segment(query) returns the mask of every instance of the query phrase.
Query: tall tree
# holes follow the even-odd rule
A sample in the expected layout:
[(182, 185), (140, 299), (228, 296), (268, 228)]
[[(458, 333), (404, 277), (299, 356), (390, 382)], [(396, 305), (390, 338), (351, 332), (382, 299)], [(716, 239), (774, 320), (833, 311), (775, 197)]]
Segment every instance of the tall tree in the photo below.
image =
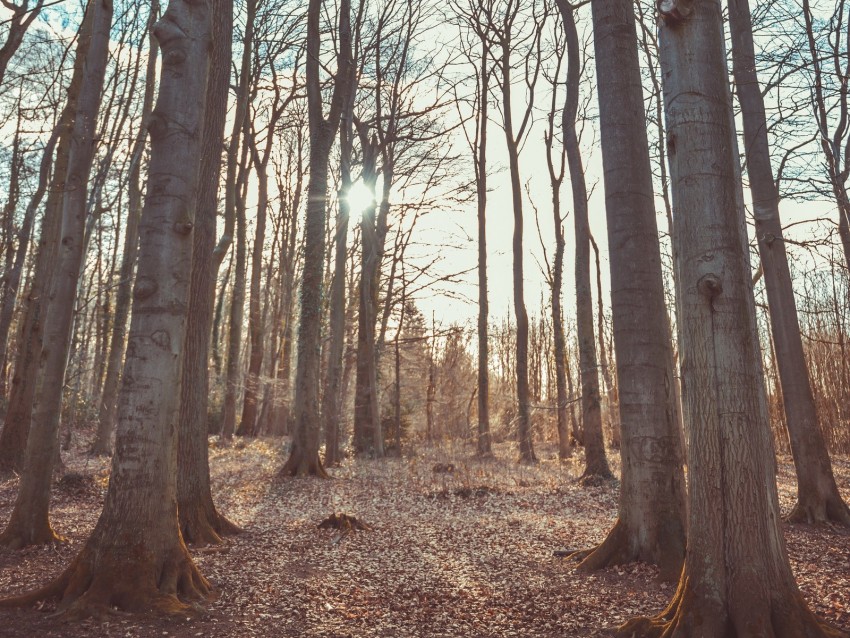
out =
[(217, 268), (215, 264), (216, 227), (221, 177), (223, 144), (228, 102), (232, 43), (233, 3), (228, 0), (209, 0), (212, 22), (211, 29), (213, 46), (210, 52), (209, 73), (206, 89), (201, 152), (193, 234), (193, 259), (190, 277), (185, 347), (181, 375), (179, 419), (177, 497), (180, 528), (185, 542), (201, 545), (219, 543), (222, 536), (237, 533), (240, 529), (218, 512), (212, 497), (208, 456), (209, 369), (210, 339), (213, 316)]
[(294, 413), (295, 421), (291, 453), (280, 473), (284, 475), (309, 475), (327, 476), (319, 457), (321, 427), (319, 405), (320, 353), (323, 282), (323, 266), (325, 251), (325, 221), (327, 202), (327, 189), (330, 151), (338, 129), (343, 108), (346, 102), (349, 85), (351, 58), (350, 0), (341, 0), (339, 7), (337, 67), (328, 118), (324, 116), (320, 69), (322, 0), (309, 0), (307, 31), (306, 81), (310, 135), (310, 172), (307, 193), (307, 206), (305, 226), (304, 267), (300, 292), (301, 307), (299, 328)]
[(594, 317), (590, 268), (590, 231), (588, 213), (588, 196), (578, 132), (578, 116), (580, 69), (580, 58), (579, 41), (574, 7), (559, 1), (558, 5), (563, 19), (567, 52), (567, 63), (566, 100), (562, 115), (562, 127), (573, 200), (575, 236), (575, 261), (576, 321), (579, 356), (583, 438), (585, 453), (585, 468), (583, 479), (594, 477), (606, 479), (612, 477), (606, 457), (602, 427), (601, 401), (597, 360), (594, 336)]
[(41, 590), (3, 601), (4, 606), (22, 605), (50, 597), (60, 598), (59, 610), (75, 616), (95, 615), (114, 608), (132, 612), (180, 613), (189, 609), (187, 602), (205, 598), (211, 589), (194, 564), (179, 532), (176, 495), (178, 408), (180, 393), (180, 371), (185, 333), (191, 260), (194, 202), (202, 140), (201, 134), (210, 42), (209, 5), (202, 0), (171, 0), (163, 18), (154, 28), (163, 53), (161, 90), (149, 127), (151, 142), (148, 195), (140, 224), (140, 247), (128, 348), (121, 389), (115, 453), (104, 507), (95, 529), (78, 556), (60, 576)]
[(690, 428), (688, 550), (678, 590), (668, 609), (654, 619), (637, 619), (625, 624), (620, 633), (625, 636), (729, 638), (760, 636), (807, 638), (848, 635), (826, 628), (811, 613), (797, 588), (789, 563), (780, 521), (774, 460), (755, 321), (755, 308), (742, 217), (733, 119), (726, 61), (721, 2), (717, 0), (667, 0), (659, 5), (662, 15), (660, 38), (675, 223), (674, 234), (681, 294), (680, 304), (685, 408)]
[[(522, 180), (519, 160), (522, 143), (529, 131), (534, 104), (535, 86), (541, 70), (541, 34), (545, 15), (539, 15), (540, 6), (532, 6), (531, 15), (524, 13), (525, 5), (517, 0), (509, 0), (499, 16), (490, 15), (486, 18), (495, 24), (493, 51), (500, 93), (502, 117), (509, 162), (514, 227), (512, 244), (513, 264), (513, 301), (516, 318), (516, 351), (517, 415), (520, 455), (522, 462), (536, 462), (530, 417), (528, 370), (528, 346), (529, 324), (524, 292), (524, 250), (523, 237), (524, 225)], [(520, 67), (527, 106), (515, 125), (514, 121), (514, 81), (513, 73), (516, 69), (513, 57), (521, 52), (522, 61)]]
[(732, 44), (733, 73), (742, 114), (747, 173), (752, 194), (757, 241), (768, 300), (771, 326), (788, 432), (796, 470), (798, 487), (797, 502), (789, 517), (790, 521), (814, 523), (836, 521), (850, 526), (850, 511), (838, 492), (829, 456), (819, 422), (805, 357), (779, 210), (779, 192), (773, 176), (770, 157), (764, 101), (756, 72), (752, 24), (748, 0), (729, 0), (729, 15)]
[(152, 0), (148, 22), (149, 48), (140, 128), (135, 139), (130, 169), (128, 189), (128, 210), (124, 242), (108, 361), (98, 417), (98, 431), (91, 450), (93, 454), (108, 455), (112, 453), (112, 436), (116, 415), (120, 368), (124, 358), (128, 317), (130, 310), (133, 279), (138, 249), (138, 226), (143, 204), (142, 199), (142, 160), (147, 138), (147, 125), (152, 111), (156, 85), (156, 71), (158, 55), (158, 45), (152, 29), (159, 18), (159, 0)]
[(58, 436), (63, 393), (74, 319), (74, 308), (83, 256), (89, 180), (96, 144), (95, 134), (109, 50), (109, 35), (112, 16), (112, 0), (90, 0), (83, 20), (90, 20), (91, 28), (79, 42), (75, 64), (83, 68), (70, 145), (62, 208), (60, 239), (55, 272), (52, 283), (44, 322), (43, 345), (39, 361), (38, 385), (33, 403), (30, 431), (28, 436), (24, 468), (15, 505), (9, 523), (0, 538), (0, 544), (15, 548), (27, 545), (47, 543), (58, 539), (49, 522), (50, 489), (54, 464), (58, 454)]
[[(643, 98), (632, 0), (610, 0), (592, 4), (611, 278), (611, 298), (618, 387), (622, 388), (619, 403), (621, 434), (621, 488), (618, 520), (603, 543), (583, 559), (580, 568), (587, 570), (639, 560), (659, 565), (664, 579), (673, 580), (679, 576), (685, 553), (685, 486), (678, 428), (671, 337), (668, 329), (648, 141), (644, 125)], [(557, 0), (562, 13), (570, 10), (565, 0)]]

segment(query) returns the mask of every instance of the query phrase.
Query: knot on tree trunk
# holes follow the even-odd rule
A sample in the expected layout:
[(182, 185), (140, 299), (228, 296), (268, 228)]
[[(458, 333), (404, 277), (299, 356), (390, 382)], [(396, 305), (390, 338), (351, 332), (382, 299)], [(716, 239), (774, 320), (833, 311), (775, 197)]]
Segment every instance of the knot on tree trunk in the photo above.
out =
[(661, 17), (665, 24), (669, 26), (673, 26), (680, 23), (689, 17), (693, 13), (692, 0), (658, 0), (658, 10)]

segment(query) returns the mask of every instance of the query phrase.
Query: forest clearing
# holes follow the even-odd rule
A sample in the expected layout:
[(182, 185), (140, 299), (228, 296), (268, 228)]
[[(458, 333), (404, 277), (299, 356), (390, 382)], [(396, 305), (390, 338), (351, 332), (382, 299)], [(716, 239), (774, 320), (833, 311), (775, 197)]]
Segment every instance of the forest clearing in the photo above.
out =
[[(601, 541), (617, 515), (617, 485), (579, 486), (580, 458), (559, 462), (554, 445), (541, 445), (539, 465), (514, 464), (515, 445), (499, 444), (494, 459), (476, 459), (473, 446), (453, 445), (424, 449), (413, 458), (389, 458), (380, 462), (348, 459), (329, 481), (311, 478), (274, 481), (281, 459), (279, 440), (262, 439), (212, 450), (213, 491), (221, 510), (245, 529), (222, 547), (192, 548), (196, 560), (218, 592), (203, 615), (173, 619), (127, 617), (121, 614), (74, 624), (52, 615), (49, 603), (38, 610), (0, 610), (0, 635), (16, 638), (240, 636), (351, 638), (368, 637), (491, 638), (504, 637), (601, 637), (633, 615), (655, 614), (666, 606), (676, 584), (659, 581), (657, 568), (636, 562), (590, 574), (577, 573), (574, 562), (553, 556), (555, 550), (588, 548)], [(0, 554), (0, 596), (17, 593), (49, 580), (78, 552), (96, 520), (102, 500), (107, 466), (76, 450), (56, 486), (54, 512), (58, 532), (67, 537), (68, 544)], [(785, 525), (791, 563), (803, 594), (818, 615), (850, 630), (850, 533), (835, 526)], [(335, 511), (354, 515), (373, 528), (369, 531), (344, 533), (317, 528), (319, 522)], [(781, 458), (777, 477), (783, 511), (789, 511), (796, 491), (790, 458)], [(850, 496), (850, 461), (835, 458), (836, 478), (845, 497)], [(0, 518), (8, 516), (14, 497), (14, 480), (0, 483)], [(455, 466), (452, 473), (432, 471), (441, 464)]]

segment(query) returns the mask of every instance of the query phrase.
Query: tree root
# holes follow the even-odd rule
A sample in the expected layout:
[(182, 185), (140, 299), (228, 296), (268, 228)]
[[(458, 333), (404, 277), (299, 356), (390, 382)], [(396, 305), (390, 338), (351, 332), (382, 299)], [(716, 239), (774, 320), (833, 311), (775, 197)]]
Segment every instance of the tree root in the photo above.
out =
[(689, 579), (684, 575), (676, 594), (666, 610), (653, 618), (642, 617), (632, 619), (617, 629), (615, 635), (622, 638), (848, 638), (848, 634), (833, 628), (818, 620), (807, 607), (799, 592), (790, 591), (787, 598), (778, 599), (779, 592), (772, 592), (771, 599), (761, 599), (750, 601), (754, 603), (728, 601), (725, 608), (720, 601), (700, 596), (690, 588)]
[(313, 455), (306, 455), (294, 446), (288, 459), (278, 474), (278, 478), (311, 476), (325, 479), (330, 478), (324, 467), (317, 453)]
[(49, 523), (38, 530), (30, 529), (25, 530), (14, 524), (14, 519), (9, 524), (4, 532), (0, 536), (0, 547), (4, 547), (11, 550), (18, 550), (29, 546), (50, 545), (58, 544), (66, 542), (65, 538), (55, 532)]
[(181, 533), (186, 544), (196, 546), (217, 545), (224, 542), (224, 537), (241, 534), (243, 529), (222, 515), (212, 505), (212, 511), (208, 511), (208, 508), (197, 507), (194, 512), (185, 514), (181, 509), (180, 518)]
[(60, 576), (40, 589), (18, 596), (0, 600), (0, 608), (22, 607), (49, 600), (58, 600), (57, 614), (70, 620), (113, 615), (118, 611), (141, 614), (176, 615), (192, 614), (202, 609), (201, 603), (211, 598), (213, 591), (207, 580), (200, 574), (183, 542), (159, 559), (146, 550), (125, 552), (118, 548), (103, 548), (91, 540), (71, 564)]
[(674, 542), (666, 542), (673, 539), (657, 540), (658, 550), (654, 552), (641, 548), (634, 534), (630, 534), (628, 526), (620, 518), (601, 544), (592, 549), (576, 552), (567, 558), (580, 561), (576, 569), (581, 572), (586, 573), (615, 566), (638, 562), (658, 565), (660, 572), (659, 579), (668, 582), (674, 582), (680, 577), (685, 555), (684, 536), (678, 550), (674, 546)]
[(786, 519), (790, 523), (814, 525), (832, 523), (850, 527), (850, 509), (837, 492), (835, 494), (822, 497), (814, 497), (799, 499)]

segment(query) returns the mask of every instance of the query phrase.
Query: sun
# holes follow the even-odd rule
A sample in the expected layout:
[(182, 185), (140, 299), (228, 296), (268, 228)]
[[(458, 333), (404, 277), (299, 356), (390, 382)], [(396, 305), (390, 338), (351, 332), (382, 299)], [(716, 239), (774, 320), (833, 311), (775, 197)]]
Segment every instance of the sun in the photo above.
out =
[(351, 187), (348, 193), (347, 198), (351, 213), (357, 215), (361, 214), (375, 203), (374, 192), (361, 180), (357, 180)]

